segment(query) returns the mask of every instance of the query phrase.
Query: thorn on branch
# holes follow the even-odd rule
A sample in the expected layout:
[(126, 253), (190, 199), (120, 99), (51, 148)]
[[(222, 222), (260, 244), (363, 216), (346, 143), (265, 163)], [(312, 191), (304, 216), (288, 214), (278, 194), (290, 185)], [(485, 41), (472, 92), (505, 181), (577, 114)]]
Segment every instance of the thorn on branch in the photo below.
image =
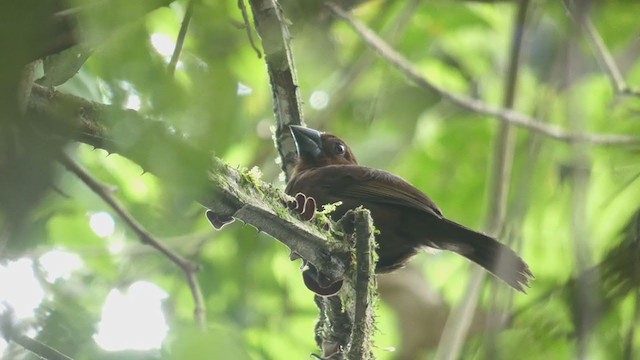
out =
[(213, 211), (209, 210), (206, 211), (206, 216), (209, 221), (216, 230), (220, 230), (221, 229), (226, 225), (231, 223), (234, 222), (234, 218), (229, 216), (214, 213)]

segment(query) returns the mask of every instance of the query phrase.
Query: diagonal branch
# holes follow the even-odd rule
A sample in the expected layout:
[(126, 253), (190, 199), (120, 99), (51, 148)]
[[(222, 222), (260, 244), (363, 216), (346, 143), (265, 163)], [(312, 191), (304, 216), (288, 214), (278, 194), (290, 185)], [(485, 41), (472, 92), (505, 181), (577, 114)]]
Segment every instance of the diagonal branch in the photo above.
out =
[(168, 70), (170, 74), (174, 74), (180, 57), (180, 54), (183, 48), (184, 42), (192, 16), (195, 0), (189, 0), (189, 2), (181, 24), (177, 38), (176, 44), (173, 52), (168, 66)]
[(604, 41), (590, 18), (578, 19), (575, 9), (564, 1), (565, 8), (574, 22), (583, 29), (593, 48), (594, 54), (596, 59), (609, 79), (615, 92), (622, 95), (640, 96), (640, 91), (632, 88), (627, 84), (613, 56), (607, 47)]
[[(585, 31), (594, 48), (596, 58), (600, 63), (610, 80), (615, 91), (620, 94), (634, 94), (633, 90), (626, 84), (625, 80), (612, 55), (594, 25), (591, 19), (584, 19), (583, 26)], [(635, 93), (637, 96), (640, 93)]]
[(48, 360), (73, 360), (72, 358), (36, 339), (20, 333), (18, 328), (14, 326), (13, 311), (12, 307), (5, 307), (4, 311), (0, 313), (0, 336), (4, 337), (8, 342), (10, 341), (22, 347), (36, 356), (41, 359)]
[(379, 37), (370, 29), (334, 4), (328, 3), (327, 5), (334, 14), (349, 24), (367, 44), (378, 52), (380, 56), (393, 65), (409, 79), (417, 85), (435, 92), (452, 103), (477, 113), (493, 117), (510, 124), (527, 129), (554, 139), (571, 143), (580, 142), (596, 145), (636, 146), (640, 144), (640, 137), (614, 134), (572, 133), (559, 127), (541, 122), (532, 117), (513, 110), (493, 106), (482, 101), (453, 93), (440, 87), (424, 76), (420, 72), (416, 67)]
[[(375, 62), (376, 58), (375, 54), (367, 51), (365, 45), (360, 45), (345, 63), (349, 65), (340, 69), (335, 77), (339, 81), (329, 90), (332, 95), (332, 100), (322, 112), (318, 112), (311, 121), (315, 126), (320, 127), (330, 119), (334, 118), (337, 111), (349, 97), (351, 90), (359, 84), (361, 76), (367, 72)], [(396, 25), (392, 27), (382, 35), (392, 44), (402, 35), (411, 23), (411, 19), (415, 14), (423, 0), (411, 0), (404, 4), (402, 11), (390, 21)], [(383, 9), (374, 21), (379, 20), (380, 22), (389, 18), (388, 14), (393, 13), (387, 9)], [(384, 4), (390, 6), (393, 2), (389, 1)]]
[(238, 170), (227, 165), (207, 152), (196, 148), (181, 134), (166, 128), (162, 122), (143, 117), (137, 111), (120, 109), (116, 106), (100, 104), (40, 86), (34, 85), (27, 112), (32, 125), (50, 135), (81, 142), (121, 155), (162, 179), (166, 183), (217, 214), (234, 218), (251, 225), (277, 239), (314, 265), (331, 280), (337, 280), (343, 277), (349, 258), (339, 254), (347, 254), (347, 249), (319, 224), (303, 222), (289, 214), (283, 205), (288, 198), (281, 190), (263, 182), (252, 172)]
[(10, 338), (15, 343), (21, 346), (41, 359), (48, 360), (73, 360), (72, 358), (45, 344), (31, 337), (21, 334), (17, 334)]
[(118, 201), (107, 187), (94, 178), (79, 165), (72, 160), (68, 155), (62, 153), (58, 158), (60, 163), (73, 173), (108, 204), (136, 234), (142, 243), (150, 246), (156, 249), (176, 265), (185, 273), (194, 301), (194, 317), (199, 326), (204, 329), (206, 325), (206, 312), (203, 295), (196, 275), (198, 270), (198, 266), (184, 258), (167, 247), (152, 235), (139, 223), (135, 219)]

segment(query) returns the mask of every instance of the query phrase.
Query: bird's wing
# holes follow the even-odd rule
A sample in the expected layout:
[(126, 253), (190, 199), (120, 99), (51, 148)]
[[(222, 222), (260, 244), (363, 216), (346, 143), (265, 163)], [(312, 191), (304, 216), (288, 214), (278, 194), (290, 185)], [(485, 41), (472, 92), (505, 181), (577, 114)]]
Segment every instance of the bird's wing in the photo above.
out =
[(402, 178), (382, 170), (355, 165), (333, 165), (316, 169), (320, 178), (328, 179), (325, 190), (338, 198), (350, 198), (356, 200), (361, 199), (365, 202), (369, 202), (398, 205), (412, 208), (429, 213), (438, 217), (443, 217), (441, 210), (430, 198)]

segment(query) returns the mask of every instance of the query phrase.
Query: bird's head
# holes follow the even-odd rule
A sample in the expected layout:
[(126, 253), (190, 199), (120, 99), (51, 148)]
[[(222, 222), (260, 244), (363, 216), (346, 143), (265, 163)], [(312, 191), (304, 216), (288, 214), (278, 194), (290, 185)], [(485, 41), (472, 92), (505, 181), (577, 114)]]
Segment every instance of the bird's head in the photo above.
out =
[(333, 135), (297, 125), (291, 125), (290, 129), (295, 141), (298, 155), (298, 161), (296, 167), (297, 172), (307, 169), (320, 167), (328, 165), (353, 165), (357, 164), (357, 160), (350, 149), (344, 141)]

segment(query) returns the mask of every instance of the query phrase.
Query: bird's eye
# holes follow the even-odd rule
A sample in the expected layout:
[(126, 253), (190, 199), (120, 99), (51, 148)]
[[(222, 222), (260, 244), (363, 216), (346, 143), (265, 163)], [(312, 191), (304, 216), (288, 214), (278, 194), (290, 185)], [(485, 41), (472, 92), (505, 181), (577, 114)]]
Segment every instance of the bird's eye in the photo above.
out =
[(335, 153), (339, 155), (343, 155), (346, 151), (346, 148), (344, 144), (340, 143), (336, 143), (335, 146)]

